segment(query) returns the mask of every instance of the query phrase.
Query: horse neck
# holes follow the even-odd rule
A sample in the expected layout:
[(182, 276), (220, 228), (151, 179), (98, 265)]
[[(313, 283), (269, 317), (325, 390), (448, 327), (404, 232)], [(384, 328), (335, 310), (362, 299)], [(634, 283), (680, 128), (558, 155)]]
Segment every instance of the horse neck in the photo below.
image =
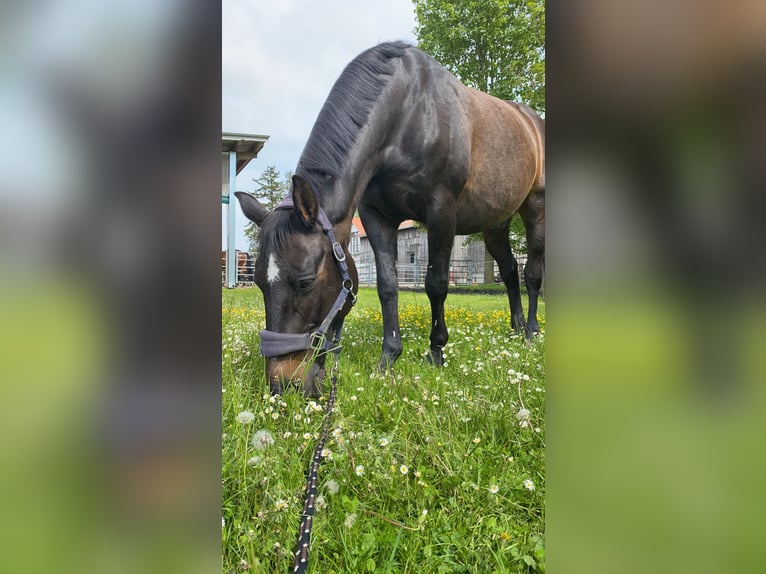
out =
[(373, 109), (366, 125), (359, 133), (355, 144), (350, 151), (343, 172), (332, 189), (320, 194), (320, 202), (334, 225), (342, 223), (347, 224), (349, 231), (351, 222), (361, 197), (382, 162), (382, 151), (387, 135), (385, 129), (390, 123), (396, 110), (382, 103)]

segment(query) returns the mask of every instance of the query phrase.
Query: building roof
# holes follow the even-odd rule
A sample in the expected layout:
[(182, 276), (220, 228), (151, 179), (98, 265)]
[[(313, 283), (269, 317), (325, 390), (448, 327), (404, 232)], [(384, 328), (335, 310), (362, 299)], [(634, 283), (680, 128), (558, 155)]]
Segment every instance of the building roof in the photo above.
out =
[(224, 132), (222, 135), (222, 152), (227, 153), (234, 150), (237, 154), (237, 160), (236, 173), (239, 174), (250, 161), (255, 158), (263, 147), (269, 136), (265, 135)]
[[(366, 237), (367, 234), (361, 221), (360, 217), (352, 217), (352, 226), (357, 229), (360, 237)], [(413, 228), (417, 226), (416, 222), (412, 220), (405, 220), (399, 225), (398, 230), (403, 230)]]

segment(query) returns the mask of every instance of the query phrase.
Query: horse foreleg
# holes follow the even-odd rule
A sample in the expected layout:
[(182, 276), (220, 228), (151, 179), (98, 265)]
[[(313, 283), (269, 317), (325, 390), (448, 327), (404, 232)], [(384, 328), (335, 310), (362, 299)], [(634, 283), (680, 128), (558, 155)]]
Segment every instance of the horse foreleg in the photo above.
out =
[(401, 354), (402, 350), (398, 310), (398, 278), (396, 265), (397, 257), (397, 237), (398, 223), (386, 219), (373, 208), (368, 207), (360, 203), (359, 210), (369, 240), (375, 257), (377, 277), (377, 288), (383, 319), (383, 339), (382, 350), (379, 367), (383, 371), (387, 371), (395, 362)]
[(483, 235), (486, 248), (498, 264), (501, 277), (506, 287), (511, 313), (511, 326), (514, 331), (523, 331), (525, 327), (524, 315), (521, 300), (520, 285), (518, 271), (518, 264), (512, 252), (508, 235), (510, 222), (484, 231)]
[(444, 318), (444, 304), (447, 296), (449, 277), (449, 261), (454, 240), (455, 228), (455, 211), (444, 208), (437, 213), (431, 213), (428, 219), (434, 223), (428, 223), (428, 250), (429, 258), (425, 281), (425, 290), (431, 304), (431, 324), (429, 361), (438, 366), (443, 365), (443, 348), (448, 340), (448, 333)]
[(525, 225), (528, 249), (528, 258), (525, 267), (525, 281), (527, 288), (529, 300), (528, 318), (526, 326), (526, 333), (527, 339), (540, 332), (537, 317), (538, 298), (541, 289), (544, 270), (545, 238), (545, 223), (544, 190), (538, 190), (529, 196), (520, 209), (520, 213)]

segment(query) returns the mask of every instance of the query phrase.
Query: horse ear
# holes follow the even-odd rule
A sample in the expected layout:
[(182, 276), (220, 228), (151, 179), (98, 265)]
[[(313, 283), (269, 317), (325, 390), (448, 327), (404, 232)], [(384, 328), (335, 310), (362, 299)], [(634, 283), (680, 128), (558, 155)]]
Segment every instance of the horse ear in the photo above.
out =
[(293, 202), (305, 225), (309, 228), (317, 220), (319, 207), (318, 203), (318, 199), (316, 194), (308, 181), (298, 175), (294, 175), (292, 179), (293, 186), (292, 191)]
[(255, 197), (248, 193), (236, 190), (235, 195), (238, 199), (242, 208), (243, 212), (248, 218), (259, 226), (260, 226), (269, 214), (269, 210), (259, 202)]

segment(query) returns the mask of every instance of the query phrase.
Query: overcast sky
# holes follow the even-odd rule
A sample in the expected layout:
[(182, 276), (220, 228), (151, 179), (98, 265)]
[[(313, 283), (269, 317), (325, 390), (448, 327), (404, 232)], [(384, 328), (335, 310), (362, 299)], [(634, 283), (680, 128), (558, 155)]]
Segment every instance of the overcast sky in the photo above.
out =
[[(333, 84), (343, 69), (354, 57), (367, 48), (384, 41), (399, 40), (416, 43), (414, 33), (415, 23), (414, 8), (411, 0), (283, 0), (276, 1), (251, 0), (225, 0), (222, 4), (223, 15), (222, 42), (222, 131), (268, 135), (270, 138), (259, 155), (237, 177), (237, 190), (253, 191), (256, 187), (253, 181), (267, 166), (272, 165), (282, 174), (294, 169), (317, 115)], [(248, 243), (242, 231), (246, 222), (237, 202), (237, 249), (247, 250)], [(225, 248), (225, 227), (222, 240)]]

